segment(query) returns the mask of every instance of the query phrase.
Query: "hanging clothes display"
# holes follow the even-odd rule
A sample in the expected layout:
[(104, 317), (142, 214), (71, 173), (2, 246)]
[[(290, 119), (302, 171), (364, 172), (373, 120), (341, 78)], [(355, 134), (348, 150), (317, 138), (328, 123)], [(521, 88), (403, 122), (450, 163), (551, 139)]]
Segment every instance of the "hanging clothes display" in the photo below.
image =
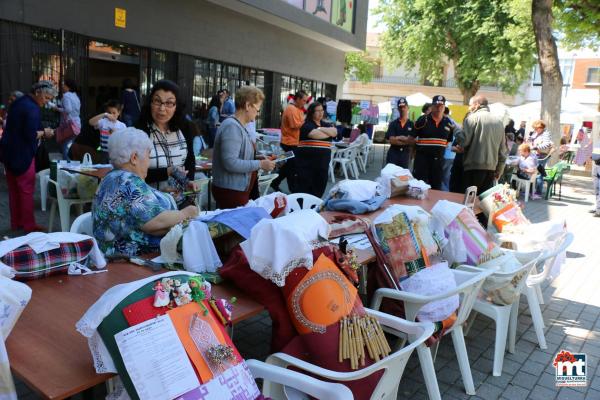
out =
[(361, 123), (362, 119), (361, 113), (362, 109), (361, 109), (359, 104), (358, 104), (352, 107), (352, 113), (351, 124), (353, 125), (357, 125)]
[(352, 104), (350, 100), (339, 100), (337, 106), (336, 115), (337, 121), (345, 123), (350, 124), (352, 119)]

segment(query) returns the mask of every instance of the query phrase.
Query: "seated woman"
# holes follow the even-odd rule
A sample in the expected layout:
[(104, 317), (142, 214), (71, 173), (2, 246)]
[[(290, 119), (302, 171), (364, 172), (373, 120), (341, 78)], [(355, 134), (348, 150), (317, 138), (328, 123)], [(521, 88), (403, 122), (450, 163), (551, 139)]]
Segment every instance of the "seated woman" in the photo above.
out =
[(307, 193), (320, 198), (323, 194), (327, 185), (329, 165), (331, 157), (331, 142), (333, 138), (337, 136), (337, 129), (330, 124), (322, 121), (324, 114), (324, 108), (320, 103), (314, 102), (308, 107), (305, 123), (301, 128), (298, 148), (296, 152), (296, 178), (297, 184), (296, 191), (302, 193)]
[(530, 178), (537, 170), (537, 160), (535, 156), (531, 154), (531, 148), (529, 144), (521, 144), (519, 147), (519, 153), (520, 155), (518, 169), (518, 177), (523, 179), (524, 177)]
[(212, 192), (218, 208), (233, 208), (245, 205), (249, 201), (251, 192), (257, 180), (257, 173), (259, 169), (270, 171), (274, 169), (276, 162), (266, 159), (260, 160), (256, 159), (256, 150), (250, 133), (247, 128), (248, 123), (255, 121), (265, 96), (261, 90), (253, 86), (246, 86), (237, 90), (235, 96), (235, 114), (225, 119), (220, 126), (216, 134), (213, 153), (213, 177)]
[(187, 219), (194, 218), (198, 213), (196, 206), (189, 206), (178, 212), (170, 195), (159, 191), (145, 183), (150, 161), (150, 154), (153, 144), (146, 133), (133, 127), (112, 133), (108, 141), (109, 160), (114, 167), (101, 182), (92, 205), (94, 235), (101, 249), (106, 255), (121, 254), (130, 256), (158, 251), (161, 238), (175, 225)]

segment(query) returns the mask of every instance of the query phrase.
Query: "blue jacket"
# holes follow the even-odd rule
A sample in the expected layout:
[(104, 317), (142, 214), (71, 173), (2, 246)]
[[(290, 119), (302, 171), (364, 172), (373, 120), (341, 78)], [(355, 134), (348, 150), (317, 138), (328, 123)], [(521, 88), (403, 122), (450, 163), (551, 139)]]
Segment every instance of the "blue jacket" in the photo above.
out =
[(41, 110), (39, 106), (30, 95), (26, 95), (14, 101), (11, 105), (7, 120), (6, 128), (1, 139), (0, 144), (2, 148), (2, 160), (7, 170), (13, 174), (18, 176), (26, 172), (35, 156), (38, 144), (37, 135), (37, 131), (42, 130), (41, 119)]

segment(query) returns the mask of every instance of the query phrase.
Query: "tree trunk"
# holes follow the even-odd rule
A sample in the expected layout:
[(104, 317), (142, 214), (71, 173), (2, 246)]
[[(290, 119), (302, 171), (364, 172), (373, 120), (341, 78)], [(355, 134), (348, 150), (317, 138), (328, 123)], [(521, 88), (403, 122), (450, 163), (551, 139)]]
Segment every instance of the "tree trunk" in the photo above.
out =
[(476, 82), (472, 82), (470, 86), (468, 86), (458, 85), (462, 95), (463, 95), (463, 104), (468, 106), (470, 98), (474, 96), (478, 91), (480, 87), (480, 85), (478, 81), (474, 81)]
[[(552, 0), (532, 0), (532, 18), (542, 82), (541, 119), (546, 123), (547, 129), (551, 135), (556, 148), (559, 144), (561, 136), (560, 123), (561, 99), (563, 82), (559, 64), (558, 53), (555, 39), (552, 34), (553, 17), (552, 12)], [(558, 152), (555, 151), (552, 158), (553, 163), (557, 158)]]

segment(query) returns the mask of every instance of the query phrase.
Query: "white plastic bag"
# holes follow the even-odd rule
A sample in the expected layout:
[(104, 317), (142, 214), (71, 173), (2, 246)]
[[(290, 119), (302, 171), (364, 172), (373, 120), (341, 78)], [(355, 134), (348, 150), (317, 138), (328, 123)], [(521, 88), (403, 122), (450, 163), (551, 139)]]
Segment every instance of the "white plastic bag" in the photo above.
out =
[(14, 281), (0, 274), (0, 399), (5, 400), (17, 400), (16, 390), (12, 378), (8, 356), (5, 346), (5, 341), (12, 329), (18, 318), (31, 298), (31, 289), (26, 285), (22, 283)]

